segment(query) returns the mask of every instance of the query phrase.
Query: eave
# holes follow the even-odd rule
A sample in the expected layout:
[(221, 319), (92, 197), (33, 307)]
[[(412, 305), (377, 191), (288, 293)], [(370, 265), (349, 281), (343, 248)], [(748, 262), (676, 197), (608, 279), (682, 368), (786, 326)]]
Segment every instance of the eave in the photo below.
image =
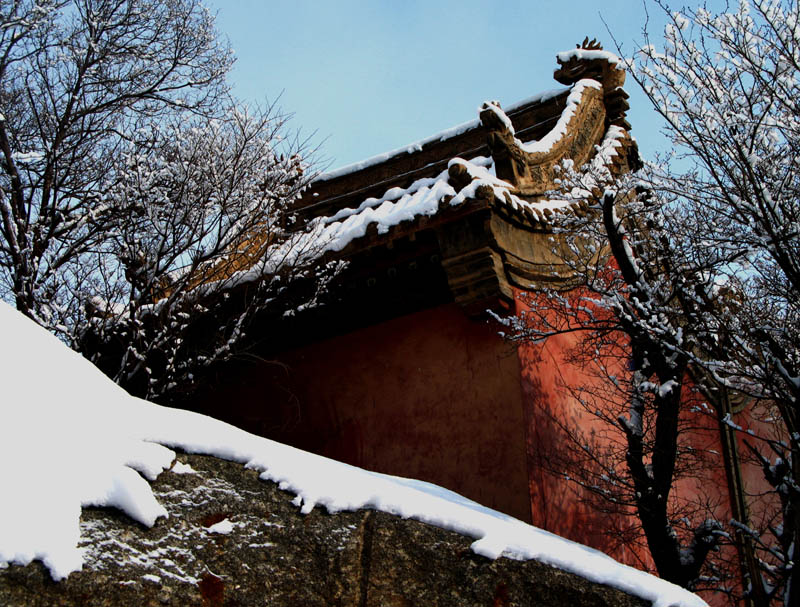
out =
[[(424, 232), (433, 237), (452, 299), (470, 314), (514, 299), (514, 289), (570, 288), (577, 279), (565, 264), (552, 228), (564, 217), (589, 212), (590, 200), (550, 201), (547, 195), (558, 189), (558, 169), (566, 159), (581, 167), (604, 153), (603, 160), (615, 175), (639, 168), (636, 144), (628, 133), (626, 92), (621, 88), (625, 75), (613, 55), (591, 48), (560, 54), (556, 79), (570, 87), (521, 102), (505, 112), (493, 102), (484, 105), (477, 120), (389, 154), (322, 176), (312, 184), (295, 206), (302, 223), (318, 222), (331, 242), (325, 257), (350, 261), (354, 267), (350, 274), (366, 275), (370, 273), (367, 251), (377, 248), (390, 250), (397, 239), (412, 240)], [(397, 219), (383, 220), (382, 215), (390, 215), (404, 203), (410, 207)], [(426, 205), (413, 207), (414, 199), (426, 196)]]

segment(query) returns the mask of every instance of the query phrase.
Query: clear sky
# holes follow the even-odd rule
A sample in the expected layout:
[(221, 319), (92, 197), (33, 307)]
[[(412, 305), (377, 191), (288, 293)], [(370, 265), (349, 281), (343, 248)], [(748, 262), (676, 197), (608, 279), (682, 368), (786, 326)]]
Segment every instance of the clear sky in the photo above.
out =
[[(400, 147), (477, 116), (477, 109), (484, 100), (495, 99), (506, 105), (560, 85), (552, 79), (556, 52), (572, 48), (586, 36), (600, 40), (609, 51), (615, 48), (605, 24), (628, 54), (643, 40), (642, 29), (648, 16), (642, 0), (608, 0), (602, 1), (470, 0), (448, 1), (424, 0), (296, 0), (292, 2), (265, 0), (205, 0), (217, 17), (218, 28), (230, 41), (238, 57), (232, 76), (237, 96), (250, 101), (274, 100), (280, 95), (281, 108), (294, 113), (294, 126), (314, 136), (330, 169)], [(632, 97), (629, 122), (645, 156), (663, 144), (656, 118), (630, 78), (626, 88)], [(648, 30), (660, 38), (665, 17), (650, 5)]]

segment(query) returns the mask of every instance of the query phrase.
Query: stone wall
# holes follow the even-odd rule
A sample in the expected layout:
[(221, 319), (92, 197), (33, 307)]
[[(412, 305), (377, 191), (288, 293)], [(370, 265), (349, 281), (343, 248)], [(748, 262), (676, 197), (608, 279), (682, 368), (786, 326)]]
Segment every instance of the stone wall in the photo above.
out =
[[(196, 471), (185, 475), (166, 470), (153, 484), (157, 497), (169, 512), (169, 519), (160, 519), (152, 529), (146, 529), (114, 510), (84, 509), (81, 528), (86, 557), (84, 569), (54, 583), (40, 563), (0, 570), (0, 605), (9, 607), (190, 605), (199, 607), (292, 606), (356, 606), (360, 607), (423, 606), (479, 606), (492, 607), (566, 605), (572, 607), (645, 606), (641, 600), (534, 561), (489, 560), (470, 551), (471, 539), (417, 522), (374, 511), (359, 511), (331, 515), (317, 509), (305, 517), (291, 503), (292, 497), (240, 465), (204, 456), (180, 455), (179, 459)], [(229, 520), (233, 527), (229, 534), (212, 533), (213, 525)]]

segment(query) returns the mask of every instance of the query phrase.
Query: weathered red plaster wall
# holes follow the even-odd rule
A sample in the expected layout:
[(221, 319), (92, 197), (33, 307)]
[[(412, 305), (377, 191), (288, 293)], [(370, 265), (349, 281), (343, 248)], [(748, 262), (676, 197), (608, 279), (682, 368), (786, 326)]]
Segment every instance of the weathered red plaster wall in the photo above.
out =
[(282, 354), (277, 361), (265, 361), (227, 377), (226, 384), (205, 398), (205, 409), (216, 407), (215, 414), (256, 432), (322, 455), (381, 472), (417, 478), (439, 484), (488, 506), (529, 521), (524, 423), (517, 352), (500, 338), (495, 327), (468, 319), (457, 305), (447, 305), (397, 319)]
[[(587, 413), (565, 386), (591, 385), (598, 380), (588, 375), (579, 365), (567, 361), (567, 353), (578, 343), (579, 337), (575, 334), (565, 334), (552, 337), (543, 344), (521, 343), (518, 348), (525, 415), (526, 443), (532, 524), (557, 534), (604, 551), (620, 561), (639, 566), (649, 561), (646, 551), (614, 541), (607, 532), (611, 526), (626, 531), (631, 523), (623, 517), (611, 517), (591, 506), (594, 497), (560, 475), (549, 472), (548, 467), (556, 460), (550, 455), (556, 450), (562, 458), (567, 440), (564, 427), (573, 428), (590, 435), (608, 430)], [(525, 310), (525, 305), (517, 299), (517, 314)], [(563, 474), (569, 474), (570, 469), (564, 469)]]
[[(593, 377), (577, 363), (568, 360), (570, 351), (582, 339), (577, 333), (552, 336), (543, 344), (521, 344), (518, 349), (526, 420), (526, 446), (528, 457), (532, 524), (601, 550), (621, 561), (653, 572), (654, 568), (641, 532), (634, 532), (634, 541), (621, 544), (608, 536), (607, 530), (630, 530), (636, 518), (602, 513), (591, 506), (592, 496), (560, 475), (547, 472), (548, 453), (563, 448), (567, 441), (564, 427), (577, 429), (600, 443), (609, 437), (624, 441), (621, 430), (600, 422), (581, 405), (565, 386), (600, 386), (603, 380)], [(681, 414), (681, 445), (693, 448), (693, 460), (677, 464), (686, 468), (685, 477), (676, 483), (670, 496), (675, 508), (687, 508), (696, 523), (709, 516), (726, 523), (731, 519), (731, 513), (726, 476), (721, 456), (719, 425), (713, 411), (703, 406), (704, 397), (686, 386), (681, 396), (685, 404)], [(741, 469), (747, 489), (753, 496), (766, 488), (757, 468), (745, 463)], [(750, 510), (754, 520), (766, 518), (774, 509), (775, 504), (752, 501)], [(754, 424), (746, 411), (736, 416), (736, 422), (747, 427)], [(704, 593), (704, 598), (714, 604), (725, 604), (725, 596)], [(733, 546), (727, 546), (715, 558), (734, 559)], [(527, 305), (518, 299), (517, 313), (525, 312)], [(622, 379), (625, 375), (625, 369), (618, 369), (616, 374)], [(739, 571), (734, 567), (729, 572), (736, 577)], [(569, 475), (569, 463), (562, 472)]]

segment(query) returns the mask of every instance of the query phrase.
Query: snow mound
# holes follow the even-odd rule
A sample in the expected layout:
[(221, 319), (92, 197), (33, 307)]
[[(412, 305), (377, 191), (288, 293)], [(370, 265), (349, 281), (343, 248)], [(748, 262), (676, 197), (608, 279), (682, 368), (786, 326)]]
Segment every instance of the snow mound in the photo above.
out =
[[(373, 473), (270, 441), (206, 416), (159, 406), (130, 396), (74, 351), (4, 303), (0, 303), (0, 390), (0, 484), (5, 492), (0, 503), (0, 567), (41, 560), (58, 580), (81, 568), (83, 555), (78, 548), (80, 511), (83, 506), (113, 506), (148, 527), (167, 513), (155, 498), (148, 482), (175, 460), (169, 446), (237, 461), (260, 472), (260, 477), (296, 494), (295, 504), (306, 514), (319, 504), (331, 512), (371, 508), (418, 520), (476, 538), (472, 546), (476, 553), (492, 558), (535, 559), (653, 601), (657, 607), (706, 605), (699, 597), (669, 583), (619, 563), (600, 552), (559, 537), (482, 506), (448, 490), (427, 483)], [(213, 531), (226, 533), (227, 525)]]

